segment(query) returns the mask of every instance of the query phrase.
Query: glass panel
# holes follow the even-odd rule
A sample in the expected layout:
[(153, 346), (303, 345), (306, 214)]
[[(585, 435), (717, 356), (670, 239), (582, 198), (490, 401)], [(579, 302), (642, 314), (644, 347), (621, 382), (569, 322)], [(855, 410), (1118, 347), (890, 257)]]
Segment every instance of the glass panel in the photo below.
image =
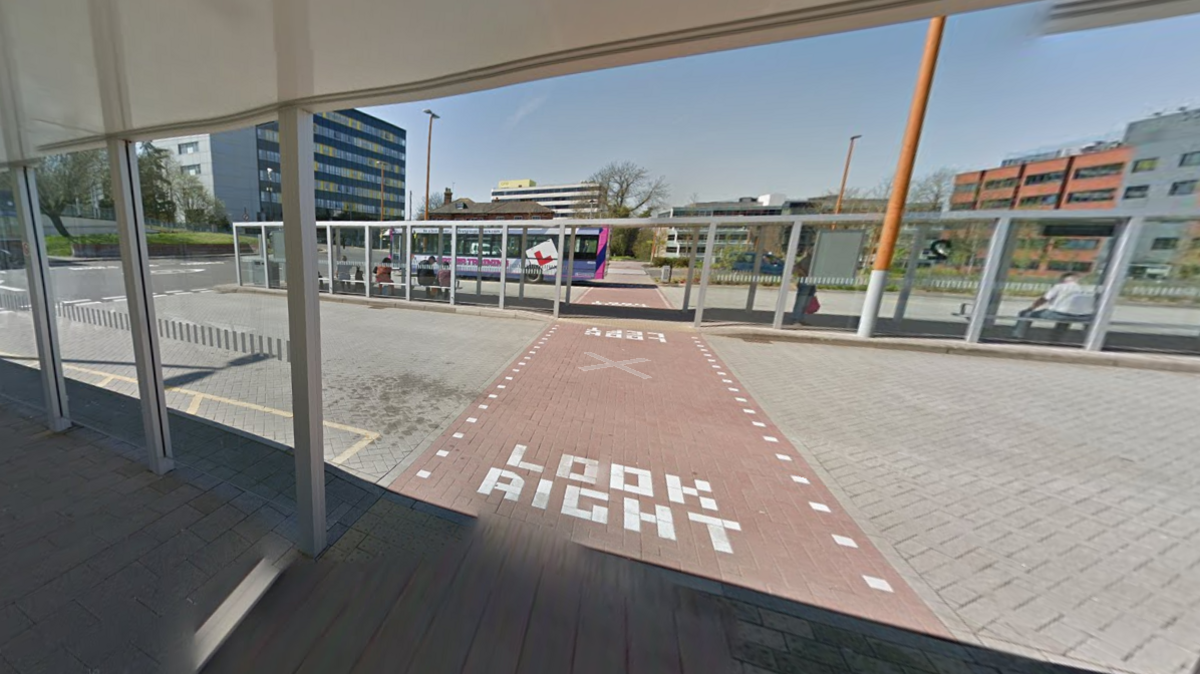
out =
[(369, 231), (370, 241), (370, 267), (371, 297), (380, 297), (403, 298), (405, 294), (404, 288), (406, 268), (403, 235), (402, 231), (393, 234), (391, 228), (371, 227)]
[[(43, 231), (53, 268), (50, 280), (72, 421), (138, 445), (143, 443), (144, 435), (116, 223), (112, 214), (111, 185), (107, 153), (101, 149), (46, 157), (39, 166), (37, 172)], [(144, 194), (151, 201), (166, 192), (161, 183)], [(148, 209), (145, 217), (158, 223), (162, 218), (162, 209)], [(168, 269), (156, 264), (150, 273), (164, 275)], [(168, 233), (164, 246), (174, 245)]]
[(449, 302), (451, 234), (449, 226), (428, 226), (423, 223), (413, 228), (414, 237), (412, 248), (415, 262), (413, 266), (415, 274), (412, 296), (413, 300), (423, 300)]
[(1127, 278), (1114, 309), (1105, 348), (1198, 353), (1200, 349), (1200, 259), (1200, 220), (1172, 220), (1168, 221), (1147, 221), (1134, 247)]
[[(714, 261), (706, 297), (704, 318), (706, 322), (737, 322), (769, 324), (773, 321), (790, 227), (782, 224), (750, 225), (723, 225), (718, 227), (714, 241)], [(685, 233), (681, 242), (676, 236), (677, 255), (671, 260), (679, 266), (679, 275), (685, 282), (689, 244)], [(681, 308), (684, 286), (672, 284), (670, 291), (673, 306)], [(702, 265), (702, 251), (706, 241), (707, 232), (702, 230), (697, 248), (697, 271)], [(690, 303), (694, 305), (698, 297), (698, 288), (694, 287)], [(672, 265), (671, 274), (673, 279), (676, 271)], [(670, 250), (669, 238), (666, 247)]]
[(17, 218), (12, 172), (0, 170), (0, 394), (39, 408), (45, 406), (30, 302), (27, 270), (28, 250), (23, 227)]
[(785, 326), (810, 326), (828, 329), (856, 329), (861, 313), (873, 253), (881, 226), (871, 222), (854, 223), (805, 225), (802, 230), (797, 258), (794, 268), (793, 285), (801, 290), (800, 301), (795, 290), (789, 292)]
[(1098, 293), (1103, 281), (1118, 225), (1117, 221), (1026, 221), (1013, 221), (1006, 249), (1007, 264), (990, 303), (983, 338), (992, 341), (1017, 341), (1062, 346), (1080, 346), (1094, 315)]
[(361, 226), (348, 226), (332, 225), (333, 253), (335, 271), (334, 290), (335, 294), (365, 295), (366, 271), (364, 239), (365, 231)]
[[(280, 293), (265, 293), (263, 287), (286, 288), (284, 229), (276, 223), (236, 228), (243, 289), (239, 292), (229, 292), (237, 283), (234, 254), (234, 231), (223, 204), (199, 178), (181, 171), (177, 159), (168, 149), (177, 145), (166, 139), (142, 145), (139, 161), (143, 207), (149, 217), (152, 209), (158, 224), (147, 235), (154, 306), (172, 438), (176, 459), (247, 488), (259, 480), (237, 475), (264, 458), (277, 474), (291, 459), (284, 453), (271, 453), (232, 434), (213, 433), (213, 427), (227, 427), (283, 445), (292, 445), (291, 401), (287, 299)], [(260, 496), (278, 498), (288, 485), (259, 486)], [(329, 278), (321, 260), (317, 268), (323, 279)], [(278, 183), (271, 194), (279, 196)]]

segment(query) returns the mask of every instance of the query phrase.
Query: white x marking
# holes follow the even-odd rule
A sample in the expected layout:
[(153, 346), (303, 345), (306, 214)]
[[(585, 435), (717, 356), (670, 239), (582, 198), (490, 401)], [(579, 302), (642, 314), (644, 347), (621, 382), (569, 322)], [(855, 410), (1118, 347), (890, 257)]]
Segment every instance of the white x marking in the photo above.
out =
[(588, 371), (614, 367), (644, 379), (650, 379), (650, 375), (634, 370), (627, 365), (644, 362), (649, 362), (649, 359), (641, 358), (632, 359), (621, 361), (614, 361), (590, 352), (585, 352), (586, 355), (602, 361), (602, 364), (591, 365), (580, 367), (579, 370)]

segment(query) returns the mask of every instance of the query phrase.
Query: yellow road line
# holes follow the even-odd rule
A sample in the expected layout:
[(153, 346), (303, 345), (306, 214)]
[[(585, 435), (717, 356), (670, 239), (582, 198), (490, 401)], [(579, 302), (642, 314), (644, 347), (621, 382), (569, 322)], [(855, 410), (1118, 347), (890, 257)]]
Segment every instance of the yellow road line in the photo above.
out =
[[(197, 414), (201, 400), (206, 400), (245, 408), (286, 418), (294, 416), (290, 412), (256, 404), (213, 395), (180, 387), (167, 387), (165, 390), (193, 396), (186, 413)], [(323, 426), (363, 436), (356, 443), (333, 459), (330, 463), (341, 464), (372, 443), (381, 438), (380, 433), (330, 421), (324, 421)], [(133, 378), (69, 364), (64, 364), (62, 369), (75, 371), (100, 377), (102, 381), (96, 386), (105, 387), (115, 381), (137, 384), (137, 380)], [(11, 354), (0, 352), (0, 357), (16, 357)]]

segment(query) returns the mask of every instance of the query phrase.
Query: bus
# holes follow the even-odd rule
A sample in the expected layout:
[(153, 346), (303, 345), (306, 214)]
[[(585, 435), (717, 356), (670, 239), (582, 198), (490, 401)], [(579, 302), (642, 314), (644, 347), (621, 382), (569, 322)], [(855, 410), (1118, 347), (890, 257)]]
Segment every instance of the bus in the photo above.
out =
[[(558, 227), (530, 228), (525, 230), (524, 255), (522, 255), (522, 229), (510, 227), (508, 236), (507, 277), (516, 281), (523, 273), (528, 283), (554, 279), (554, 266), (546, 262), (557, 263)], [(478, 228), (459, 228), (457, 236), (456, 273), (458, 279), (472, 279), (481, 274), (483, 278), (499, 279), (501, 260), (502, 228), (484, 227), (481, 239)], [(609, 227), (581, 228), (576, 232), (572, 281), (599, 280), (605, 278)], [(438, 265), (451, 261), (451, 237), (449, 229), (430, 226), (414, 226), (409, 269), (416, 270), (434, 258)], [(385, 244), (393, 251), (403, 248), (398, 243), (404, 238), (404, 228), (392, 228), (384, 231), (384, 236), (393, 239)], [(563, 239), (569, 245), (571, 238), (569, 231)], [(568, 260), (565, 254), (560, 263), (567, 264)]]

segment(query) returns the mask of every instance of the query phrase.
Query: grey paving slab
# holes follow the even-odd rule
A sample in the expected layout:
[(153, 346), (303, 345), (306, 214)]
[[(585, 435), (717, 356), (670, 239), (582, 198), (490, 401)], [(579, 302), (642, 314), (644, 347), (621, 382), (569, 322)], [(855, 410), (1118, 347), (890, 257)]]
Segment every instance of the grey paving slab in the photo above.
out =
[(865, 529), (957, 636), (1083, 660), (1102, 667), (1138, 672), (1190, 672), (1200, 653), (1196, 640), (1170, 631), (1200, 599), (1200, 457), (1194, 410), (1200, 407), (1200, 377), (1190, 374), (811, 345), (711, 337), (712, 344), (771, 417), (819, 469)]

